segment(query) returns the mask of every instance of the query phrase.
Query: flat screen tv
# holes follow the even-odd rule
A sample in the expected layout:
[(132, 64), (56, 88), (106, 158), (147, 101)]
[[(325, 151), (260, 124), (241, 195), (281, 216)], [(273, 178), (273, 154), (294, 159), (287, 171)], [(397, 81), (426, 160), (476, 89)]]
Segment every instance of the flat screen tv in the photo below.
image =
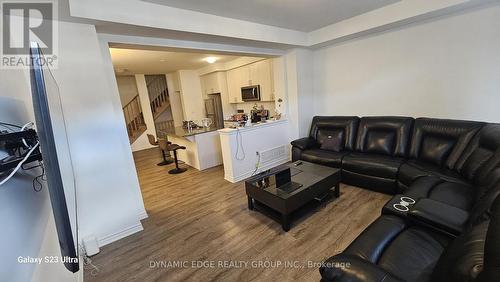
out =
[(56, 226), (61, 253), (61, 260), (69, 271), (74, 272), (79, 271), (78, 255), (78, 251), (75, 245), (75, 239), (70, 218), (70, 214), (68, 208), (56, 147), (55, 138), (49, 105), (51, 105), (49, 100), (48, 89), (45, 79), (53, 79), (42, 53), (37, 43), (32, 43), (30, 47), (31, 62), (32, 62), (30, 73), (32, 96), (35, 118), (37, 132), (40, 144), (40, 149), (42, 154), (49, 193), (51, 203)]

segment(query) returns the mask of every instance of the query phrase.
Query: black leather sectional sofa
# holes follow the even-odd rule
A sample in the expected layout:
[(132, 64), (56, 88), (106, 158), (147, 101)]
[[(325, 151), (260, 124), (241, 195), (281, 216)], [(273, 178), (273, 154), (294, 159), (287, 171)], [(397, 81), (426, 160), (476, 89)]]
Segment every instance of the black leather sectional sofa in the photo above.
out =
[(341, 169), (342, 182), (384, 193), (395, 195), (384, 207), (379, 218), (374, 222), (342, 253), (328, 259), (320, 270), (323, 281), (500, 281), (500, 187), (500, 124), (495, 124), (471, 121), (401, 117), (314, 117), (309, 136), (292, 142), (292, 158), (321, 164)]

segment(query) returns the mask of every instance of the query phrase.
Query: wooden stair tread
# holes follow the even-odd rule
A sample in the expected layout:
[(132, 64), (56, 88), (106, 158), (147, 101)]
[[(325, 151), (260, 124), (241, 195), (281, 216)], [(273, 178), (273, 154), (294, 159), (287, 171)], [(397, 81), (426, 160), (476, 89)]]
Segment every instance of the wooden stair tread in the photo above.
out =
[(147, 129), (146, 125), (140, 125), (138, 129), (133, 131), (131, 135), (129, 135), (129, 140), (130, 144), (133, 144)]
[(162, 103), (160, 107), (156, 108), (156, 110), (153, 114), (153, 118), (155, 119), (159, 117), (165, 110), (167, 110), (170, 105), (169, 101), (164, 101), (166, 102)]

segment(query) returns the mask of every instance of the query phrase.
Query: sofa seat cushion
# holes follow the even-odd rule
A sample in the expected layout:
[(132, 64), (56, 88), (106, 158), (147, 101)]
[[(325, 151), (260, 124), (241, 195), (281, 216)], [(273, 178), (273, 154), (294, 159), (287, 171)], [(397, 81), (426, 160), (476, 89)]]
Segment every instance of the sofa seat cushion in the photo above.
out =
[(422, 281), (420, 277), (426, 272), (431, 272), (444, 250), (444, 246), (432, 236), (430, 232), (418, 228), (412, 227), (407, 229), (394, 239), (385, 251), (378, 263), (379, 266), (398, 277), (404, 277), (408, 281)]
[(469, 183), (458, 173), (454, 171), (431, 164), (424, 162), (416, 160), (409, 160), (400, 167), (398, 178), (398, 181), (402, 183), (407, 186), (409, 186), (418, 178), (424, 176), (437, 176), (447, 181), (462, 183), (467, 184)]
[(397, 158), (376, 154), (356, 153), (352, 153), (343, 157), (342, 165), (342, 169), (360, 174), (384, 178), (396, 179), (398, 172), (399, 168), (405, 160), (401, 158)]
[(345, 151), (343, 152), (336, 152), (327, 150), (317, 149), (310, 149), (302, 151), (301, 156), (301, 160), (328, 166), (337, 168), (341, 168), (342, 158), (349, 153)]
[(474, 187), (468, 184), (446, 181), (436, 176), (427, 176), (425, 177), (420, 177), (413, 182), (405, 193), (405, 195), (414, 199), (427, 198), (459, 208), (468, 212), (473, 206), (475, 197), (474, 192)]
[(343, 253), (357, 256), (376, 264), (383, 269), (397, 277), (403, 277), (408, 281), (418, 281), (422, 274), (432, 269), (438, 260), (450, 238), (409, 225), (403, 219), (396, 216), (388, 215), (383, 215), (374, 222), (357, 237), (354, 241)]

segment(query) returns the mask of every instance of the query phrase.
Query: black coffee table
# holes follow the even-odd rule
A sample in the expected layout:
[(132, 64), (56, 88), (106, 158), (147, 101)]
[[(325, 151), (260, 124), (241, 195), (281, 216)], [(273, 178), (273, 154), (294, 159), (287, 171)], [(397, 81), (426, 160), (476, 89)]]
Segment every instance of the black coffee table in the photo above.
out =
[[(319, 199), (323, 198), (330, 193), (331, 188), (335, 186), (335, 195), (338, 199), (340, 195), (340, 170), (333, 168), (303, 161), (293, 163), (289, 163), (272, 169), (247, 179), (245, 182), (246, 193), (248, 198), (248, 208), (254, 211), (254, 200), (280, 213), (281, 215), (281, 222), (283, 230), (288, 231), (290, 228), (290, 214), (314, 199)], [(274, 177), (276, 173), (282, 171), (286, 167), (290, 168), (292, 185), (288, 185), (280, 187), (276, 187)], [(295, 165), (300, 162), (300, 165)]]

